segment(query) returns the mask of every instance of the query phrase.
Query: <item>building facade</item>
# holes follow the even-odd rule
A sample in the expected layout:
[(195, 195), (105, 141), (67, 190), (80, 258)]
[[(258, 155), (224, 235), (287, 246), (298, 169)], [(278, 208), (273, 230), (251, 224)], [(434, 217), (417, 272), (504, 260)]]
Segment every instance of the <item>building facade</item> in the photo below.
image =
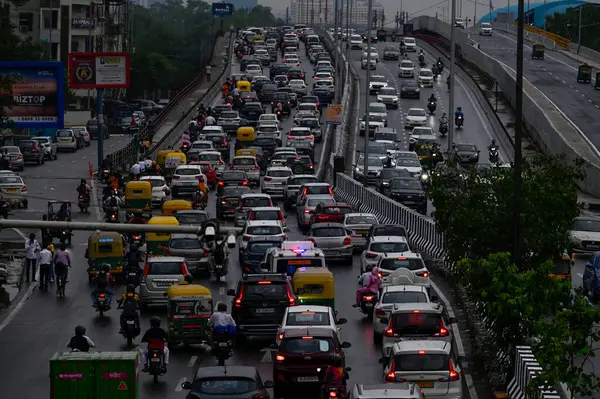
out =
[[(292, 0), (290, 10), (290, 23), (300, 23), (317, 26), (332, 26), (335, 19), (334, 8), (335, 10), (335, 0)], [(352, 2), (352, 14), (350, 17), (350, 24), (354, 27), (367, 27), (368, 1), (357, 0)], [(344, 1), (342, 13), (342, 23), (346, 25), (346, 8), (350, 3), (346, 0), (339, 0), (338, 4), (338, 8), (340, 8), (341, 1)], [(383, 7), (379, 2), (373, 1), (373, 11), (380, 17), (384, 11)]]
[(239, 10), (243, 9), (250, 10), (257, 6), (259, 1), (255, 0), (228, 0), (224, 2), (228, 2), (234, 5), (234, 10)]

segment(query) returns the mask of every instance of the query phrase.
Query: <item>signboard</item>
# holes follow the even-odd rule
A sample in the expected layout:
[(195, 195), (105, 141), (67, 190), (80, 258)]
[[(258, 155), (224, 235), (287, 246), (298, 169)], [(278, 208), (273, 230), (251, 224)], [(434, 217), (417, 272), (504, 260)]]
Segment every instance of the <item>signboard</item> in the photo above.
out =
[(218, 17), (229, 16), (233, 15), (235, 9), (233, 4), (229, 3), (217, 3), (213, 2), (212, 5), (212, 15)]
[(73, 18), (71, 21), (71, 28), (76, 29), (94, 29), (96, 25), (96, 21), (95, 18)]
[(7, 117), (14, 127), (23, 128), (62, 128), (64, 123), (64, 68), (62, 62), (0, 62), (0, 76), (10, 77), (12, 92), (0, 88), (0, 95), (7, 97), (6, 102), (13, 105), (4, 108)]
[(340, 125), (342, 122), (343, 109), (343, 105), (339, 104), (329, 104), (327, 109), (326, 118), (326, 123), (330, 125)]
[(101, 52), (97, 53), (69, 53), (69, 87), (74, 88), (125, 88), (129, 87), (130, 81), (130, 57), (129, 53), (123, 52), (107, 53), (109, 52)]

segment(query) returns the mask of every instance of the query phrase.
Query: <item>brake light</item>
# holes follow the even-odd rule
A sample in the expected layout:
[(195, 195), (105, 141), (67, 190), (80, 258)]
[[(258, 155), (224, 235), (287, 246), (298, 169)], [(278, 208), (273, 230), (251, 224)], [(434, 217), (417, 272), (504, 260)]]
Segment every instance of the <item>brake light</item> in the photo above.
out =
[(179, 175), (173, 175), (172, 178), (173, 180), (177, 180), (181, 178), (180, 177)]
[(289, 286), (290, 285), (286, 286), (287, 296), (288, 296), (289, 306), (293, 306), (296, 304), (296, 300), (293, 296)]
[(220, 186), (224, 186), (225, 185), (223, 181), (219, 181), (218, 184)]
[(308, 242), (309, 241), (313, 243), (316, 248), (317, 245), (316, 240), (313, 238), (308, 238)]
[[(187, 267), (185, 263), (181, 263), (182, 275), (183, 273), (184, 277), (189, 275), (189, 273), (187, 269)], [(205, 256), (204, 254), (203, 256)], [(205, 252), (206, 254), (206, 251)]]
[(379, 318), (385, 318), (386, 316), (386, 312), (380, 309), (376, 309), (375, 316)]
[[(35, 144), (32, 151), (35, 152), (39, 152), (39, 149)], [(74, 139), (73, 140), (74, 142)]]
[(288, 135), (288, 139), (292, 140), (293, 138), (294, 140), (294, 136)]
[(352, 244), (351, 238), (349, 237), (345, 237), (343, 243), (344, 246), (348, 246)]
[(21, 188), (21, 192), (26, 192), (27, 190), (27, 186), (25, 185), (24, 184)]
[(130, 121), (130, 126), (135, 126), (136, 125), (136, 121), (132, 119), (131, 123)]
[(104, 293), (100, 293), (99, 297), (100, 296), (102, 298), (106, 297), (105, 296), (105, 294)]
[(427, 272), (418, 272), (414, 274), (418, 275), (417, 276), (426, 278), (429, 277), (429, 273)]
[(385, 330), (384, 335), (388, 337), (400, 337), (400, 334), (394, 332), (393, 327), (393, 321), (394, 320), (390, 319), (389, 324), (387, 329)]
[(314, 139), (314, 136), (310, 135), (311, 136), (306, 136), (306, 140), (307, 139), (311, 140)]
[(366, 258), (370, 259), (377, 258), (378, 256), (378, 254), (371, 252), (367, 252), (366, 257)]
[(167, 248), (165, 251), (165, 255), (168, 256), (170, 255), (170, 249)]
[(303, 336), (302, 339), (307, 340), (311, 340), (314, 338), (311, 336)]
[(304, 76), (304, 74), (300, 74), (300, 78), (304, 79), (305, 74)]
[(460, 380), (460, 376), (458, 372), (454, 370), (452, 362), (452, 360), (449, 360), (449, 373), (448, 377), (440, 378), (439, 381), (444, 382), (449, 382), (458, 381)]
[(24, 158), (23, 157), (23, 155), (22, 154), (18, 154), (17, 158), (20, 159)]
[(271, 177), (267, 176), (266, 176), (262, 179), (265, 181), (271, 181), (272, 179)]
[(144, 269), (143, 273), (143, 277), (147, 277), (149, 273), (150, 264), (148, 263), (146, 263)]
[(337, 392), (335, 391), (330, 391), (329, 393), (329, 397), (333, 397), (333, 398), (337, 397)]
[(363, 296), (363, 299), (367, 301), (371, 301), (373, 300), (373, 296)]
[(249, 241), (251, 238), (251, 236), (249, 235), (244, 235), (243, 237), (243, 241)]
[(217, 162), (217, 165), (224, 165), (224, 163), (220, 158)]
[(285, 360), (285, 357), (281, 355), (277, 355), (276, 357), (276, 361), (277, 361), (281, 362)]
[(449, 335), (449, 331), (444, 325), (442, 320), (440, 320), (440, 329), (438, 333), (433, 334), (434, 337), (446, 337)]
[(279, 335), (279, 340), (283, 340), (284, 336), (283, 332), (282, 334), (281, 332)]
[(326, 220), (330, 219), (329, 218), (329, 216), (327, 215), (318, 214), (316, 218), (321, 221)]
[(248, 181), (246, 180), (247, 181), (243, 181), (241, 185), (243, 186), (247, 186), (248, 185)]
[(241, 307), (241, 305), (243, 294), (243, 286), (244, 285), (240, 286), (240, 290), (238, 295), (235, 300), (235, 306), (237, 307)]
[(407, 258), (405, 257), (401, 257), (397, 258), (397, 260), (407, 260)]
[(292, 75), (288, 74), (286, 76), (288, 79), (292, 77), (290, 76)]
[(332, 196), (334, 196), (333, 190), (330, 186), (329, 188), (329, 194)]
[(225, 204), (226, 206), (227, 202), (226, 200), (222, 200), (221, 202), (224, 206)]
[(285, 218), (282, 212), (279, 213), (279, 218), (282, 223), (285, 223)]
[(264, 281), (259, 281), (258, 284), (263, 285), (267, 284), (271, 284), (273, 282), (266, 280), (262, 280)]
[(305, 209), (304, 212), (306, 214), (310, 214), (311, 212), (311, 210), (307, 209)]

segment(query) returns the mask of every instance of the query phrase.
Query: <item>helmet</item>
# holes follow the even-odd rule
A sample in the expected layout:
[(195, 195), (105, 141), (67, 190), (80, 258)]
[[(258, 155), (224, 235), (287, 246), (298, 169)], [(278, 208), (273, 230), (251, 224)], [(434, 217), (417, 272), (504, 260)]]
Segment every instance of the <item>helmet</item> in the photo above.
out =
[(342, 357), (339, 355), (334, 353), (329, 355), (329, 364), (334, 367), (342, 367), (343, 363)]
[(227, 305), (225, 303), (221, 302), (219, 302), (217, 306), (217, 311), (222, 312), (226, 312), (227, 310)]
[(127, 285), (126, 289), (126, 293), (129, 294), (134, 294), (135, 292), (135, 286), (132, 284), (128, 284), (130, 285)]
[(458, 112), (459, 111), (462, 111), (462, 108), (461, 107), (457, 107)]
[(82, 178), (80, 181), (81, 184), (86, 184), (86, 179)]
[(75, 334), (78, 335), (85, 335), (86, 331), (86, 328), (80, 325), (79, 325), (75, 327)]
[(494, 139), (492, 139), (492, 144), (495, 144), (496, 142), (496, 140)]
[(445, 117), (446, 115), (445, 111), (444, 113), (443, 111), (442, 117)]
[(133, 245), (130, 245), (129, 251), (132, 252), (136, 252), (138, 249), (136, 245), (135, 244), (131, 244)]
[(161, 321), (159, 317), (155, 316), (150, 319), (150, 323), (151, 327), (156, 328), (160, 327), (160, 325)]
[(216, 235), (216, 231), (214, 227), (210, 225), (208, 226), (207, 226), (204, 232), (204, 235), (207, 236), (212, 236)]
[(108, 264), (103, 264), (102, 267), (102, 271), (106, 273), (108, 273), (110, 270), (110, 265)]

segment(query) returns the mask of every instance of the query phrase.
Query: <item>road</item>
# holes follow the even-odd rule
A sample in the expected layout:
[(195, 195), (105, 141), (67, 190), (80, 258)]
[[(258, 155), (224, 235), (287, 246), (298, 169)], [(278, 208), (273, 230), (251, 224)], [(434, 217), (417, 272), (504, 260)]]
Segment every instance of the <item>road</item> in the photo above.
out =
[[(76, 325), (84, 325), (100, 351), (114, 351), (125, 350), (125, 341), (119, 334), (119, 314), (116, 309), (110, 310), (104, 319), (98, 318), (92, 308), (89, 296), (92, 288), (88, 285), (84, 255), (88, 232), (75, 232), (71, 252), (75, 263), (66, 290), (67, 299), (57, 300), (52, 292), (42, 293), (35, 289), (9, 323), (0, 324), (0, 357), (8, 360), (0, 363), (0, 373), (3, 377), (3, 397), (44, 397), (48, 395), (48, 359), (57, 351), (63, 350)], [(359, 273), (359, 257), (355, 255), (353, 265), (330, 264), (336, 280), (336, 304), (340, 317), (348, 318), (348, 324), (343, 326), (344, 339), (352, 343), (353, 347), (347, 351), (347, 363), (353, 370), (350, 383), (382, 383), (381, 367), (378, 363), (380, 348), (373, 345), (371, 323), (356, 309), (352, 308), (357, 277)], [(171, 350), (171, 360), (168, 373), (155, 386), (149, 376), (142, 374), (140, 384), (141, 398), (175, 399), (186, 397), (180, 386), (185, 379), (191, 379), (197, 367), (216, 364), (216, 360), (199, 349), (186, 348)], [(66, 176), (86, 176), (87, 164), (78, 152), (76, 162), (69, 156), (61, 157), (50, 170), (39, 168), (39, 177), (28, 184), (39, 184), (38, 190), (44, 190), (45, 179), (51, 181), (66, 199), (75, 198), (70, 193), (76, 184), (76, 180), (50, 180), (56, 170), (68, 168), (73, 170)], [(251, 342), (247, 347), (236, 352), (228, 364), (257, 366), (264, 379), (272, 379), (272, 365), (269, 360), (262, 361), (266, 352), (260, 352), (268, 346), (269, 342)], [(225, 295), (227, 288), (234, 288), (241, 276), (237, 248), (231, 251), (230, 271), (225, 281), (220, 282), (203, 280), (198, 282), (210, 287), (216, 301), (224, 301), (230, 305), (231, 299)], [(149, 318), (157, 314), (166, 324), (165, 309), (155, 309), (142, 313), (142, 330), (149, 328)], [(297, 227), (294, 215), (288, 213), (289, 240), (297, 240), (305, 238)], [(312, 67), (306, 58), (302, 57), (303, 67), (308, 74), (307, 81), (312, 79)], [(208, 211), (211, 216), (215, 216), (215, 197), (211, 194)], [(285, 131), (292, 127), (291, 118), (283, 122)], [(95, 215), (78, 216), (79, 220), (94, 220)], [(115, 288), (117, 294), (123, 291), (122, 285)]]
[[(593, 84), (577, 83), (578, 62), (557, 52), (546, 51), (544, 60), (531, 60), (531, 47), (530, 43), (525, 43), (524, 56), (524, 77), (532, 84), (540, 90), (580, 129), (596, 148), (600, 148), (600, 134), (597, 128), (600, 118), (599, 114), (600, 104), (600, 93), (594, 89)], [(471, 38), (479, 44), (482, 51), (513, 68), (516, 69), (516, 36), (504, 32), (494, 31), (492, 36), (480, 36), (472, 33)]]

